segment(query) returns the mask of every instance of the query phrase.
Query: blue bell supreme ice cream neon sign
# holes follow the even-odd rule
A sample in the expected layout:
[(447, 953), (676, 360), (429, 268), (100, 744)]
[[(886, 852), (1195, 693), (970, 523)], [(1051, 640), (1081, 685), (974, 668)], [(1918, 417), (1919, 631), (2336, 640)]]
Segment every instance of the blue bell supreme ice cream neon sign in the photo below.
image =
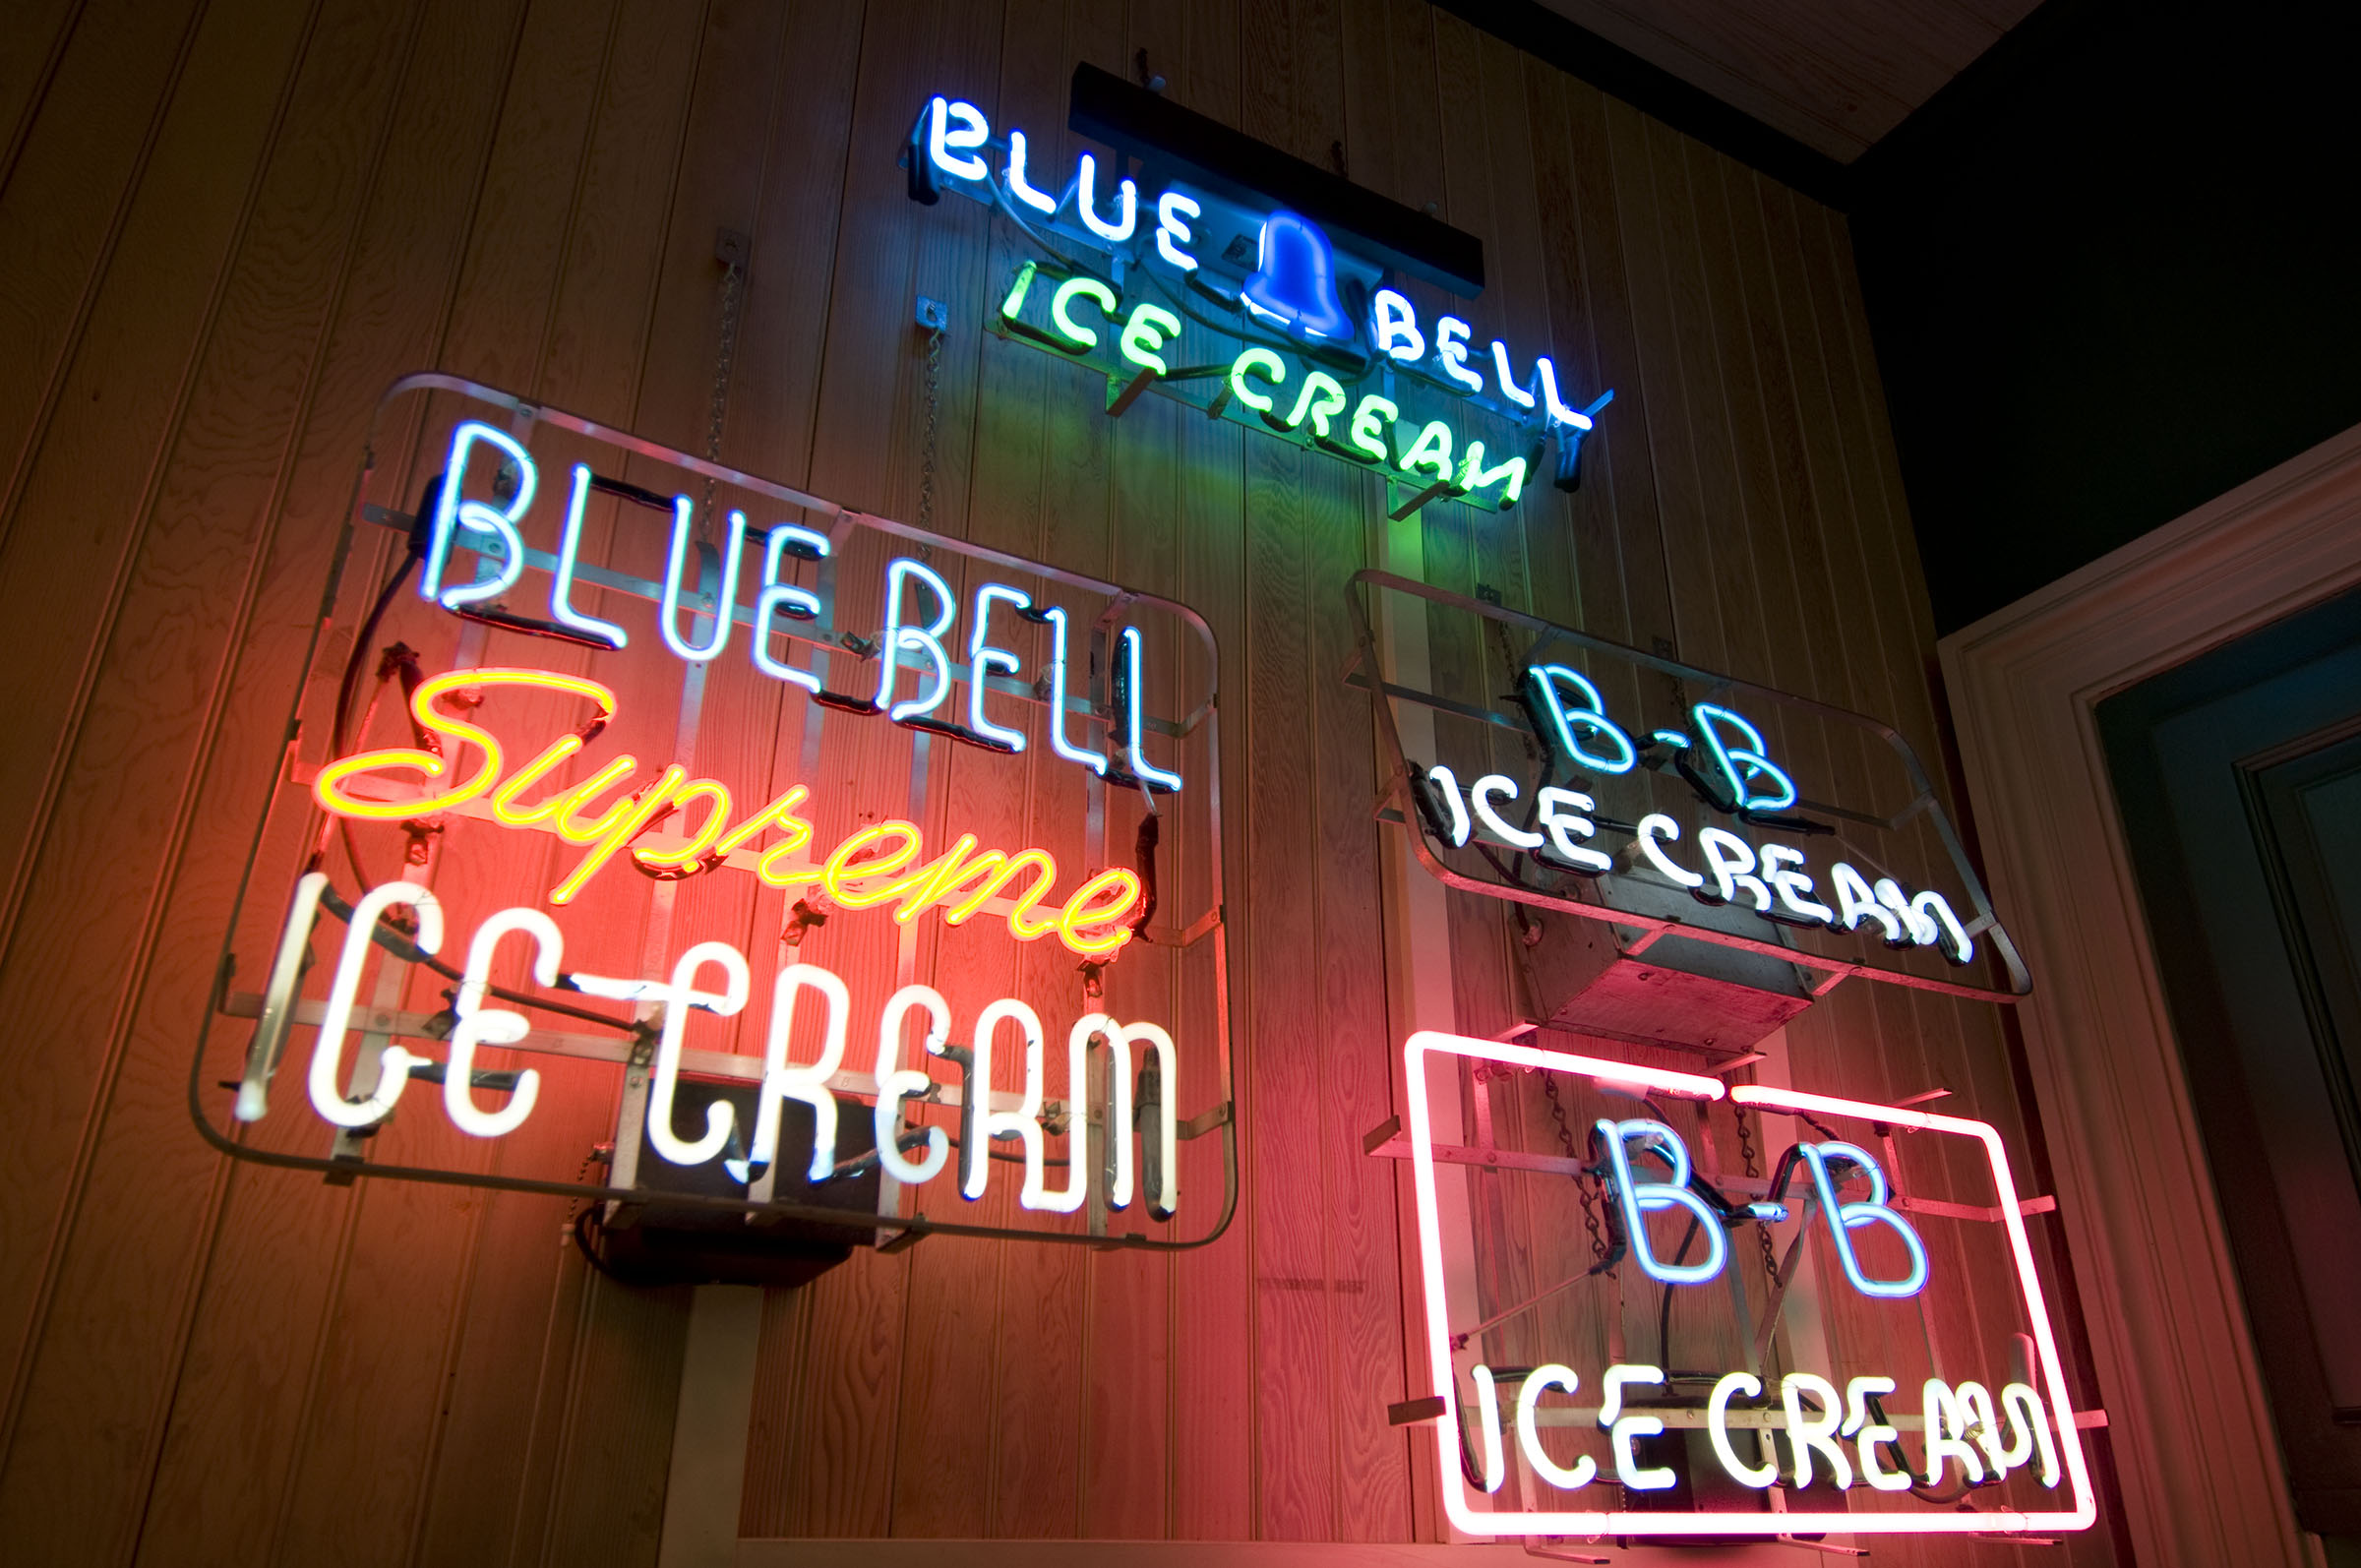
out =
[[(1147, 390), (1381, 474), (1410, 497), (1395, 514), (1443, 497), (1497, 510), (1513, 508), (1553, 451), (1552, 481), (1575, 489), (1581, 445), (1612, 392), (1576, 403), (1581, 394), (1548, 354), (1528, 355), (1445, 313), (1424, 320), (1401, 286), (1392, 248), (1332, 227), (1234, 182), (1168, 172), (1146, 185), (1126, 172), (1129, 159), (1086, 151), (1054, 169), (1020, 127), (998, 134), (976, 104), (948, 95), (932, 97), (916, 118), (903, 158), (911, 198), (931, 206), (948, 189), (994, 208), (1026, 234), (1041, 254), (1021, 262), (999, 294), (992, 330), (1100, 370), (1107, 378), (1107, 412), (1120, 416)], [(1482, 281), (1419, 270), (1466, 294)]]

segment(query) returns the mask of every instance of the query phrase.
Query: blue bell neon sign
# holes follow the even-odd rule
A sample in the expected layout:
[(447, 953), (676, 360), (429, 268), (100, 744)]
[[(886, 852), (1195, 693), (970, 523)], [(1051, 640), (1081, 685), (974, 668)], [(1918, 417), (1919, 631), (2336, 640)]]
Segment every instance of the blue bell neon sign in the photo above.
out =
[[(1424, 324), (1387, 268), (1300, 212), (1173, 180), (1151, 199), (1117, 161), (1083, 151), (1060, 181), (1020, 128), (996, 139), (985, 113), (969, 102), (937, 95), (920, 112), (903, 154), (911, 199), (933, 206), (947, 189), (1000, 211), (1046, 253), (1021, 263), (1001, 295), (994, 332), (1087, 363), (1109, 377), (1108, 413), (1120, 416), (1145, 389), (1380, 472), (1413, 495), (1404, 512), (1442, 496), (1504, 511), (1515, 504), (1552, 447), (1557, 487), (1576, 489), (1580, 445), (1612, 392), (1577, 406), (1573, 386), (1547, 354), (1526, 358), (1447, 313)], [(1217, 337), (1176, 355), (1185, 319)], [(1486, 429), (1436, 416), (1451, 409), (1486, 416)]]

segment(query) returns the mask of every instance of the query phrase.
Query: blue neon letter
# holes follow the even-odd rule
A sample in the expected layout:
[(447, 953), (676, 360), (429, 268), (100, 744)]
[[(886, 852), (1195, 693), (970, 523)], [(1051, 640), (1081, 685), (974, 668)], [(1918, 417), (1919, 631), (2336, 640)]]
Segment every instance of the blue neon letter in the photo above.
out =
[[(1594, 1145), (1604, 1144), (1610, 1167), (1609, 1176), (1631, 1253), (1647, 1276), (1666, 1285), (1706, 1284), (1719, 1274), (1726, 1257), (1726, 1242), (1719, 1220), (1701, 1196), (1687, 1189), (1691, 1164), (1684, 1144), (1673, 1128), (1648, 1118), (1615, 1122), (1601, 1117), (1594, 1127)], [(1706, 1259), (1696, 1264), (1675, 1264), (1657, 1259), (1644, 1220), (1645, 1214), (1681, 1207), (1694, 1216), (1707, 1247)], [(1659, 1152), (1670, 1167), (1669, 1182), (1637, 1182), (1632, 1176), (1628, 1147), (1633, 1141)]]

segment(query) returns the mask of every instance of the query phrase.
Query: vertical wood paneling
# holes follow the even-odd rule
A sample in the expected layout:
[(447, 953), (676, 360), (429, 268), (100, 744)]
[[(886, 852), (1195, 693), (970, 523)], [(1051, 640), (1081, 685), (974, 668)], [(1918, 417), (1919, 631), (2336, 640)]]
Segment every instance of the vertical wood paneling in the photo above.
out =
[[(1065, 156), (1064, 79), (1078, 58), (1129, 76), (1141, 49), (1174, 99), (1480, 234), (1491, 286), (1456, 309), (1522, 358), (1549, 351), (1579, 399), (1616, 389), (1571, 498), (1537, 477), (1512, 514), (1435, 506), (1422, 520), (1429, 580), (1892, 719), (1934, 761), (1929, 619), (1846, 233), (1833, 215), (1424, 4), (883, 0), (870, 7), (614, 2), (88, 1), (27, 15), (0, 86), (0, 658), (41, 670), (0, 767), (0, 1060), (20, 1105), (0, 1157), (0, 1342), (11, 1347), (0, 1532), (79, 1560), (651, 1561), (659, 1529), (687, 1293), (619, 1289), (560, 1247), (561, 1201), (371, 1183), (345, 1188), (213, 1159), (188, 1134), (180, 1097), (190, 1032), (369, 407), (393, 374), (431, 363), (701, 451), (720, 307), (715, 226), (755, 235), (724, 457), (855, 506), (917, 516), (926, 358), (911, 296), (946, 300), (932, 508), (938, 529), (1174, 594), (1206, 615), (1223, 656), (1227, 907), (1243, 1129), (1240, 1218), (1215, 1247), (1166, 1258), (938, 1237), (767, 1300), (742, 1528), (752, 1535), (1369, 1539), (1433, 1533), (1428, 1455), (1382, 1416), (1421, 1381), (1404, 1349), (1416, 1302), (1399, 1170), (1359, 1150), (1392, 1105), (1369, 703), (1333, 678), (1351, 643), (1340, 588), (1383, 509), (1376, 481), (1150, 398), (1111, 423), (1088, 377), (978, 329), (1018, 245), (970, 204), (913, 207), (892, 164), (917, 103), (954, 89)], [(1850, 985), (1789, 1031), (1800, 1075), (1856, 1094), (1953, 1086), (1965, 1108), (2025, 1136), (1991, 1010)], [(1073, 770), (933, 746), (927, 827), (1021, 837), (1088, 865)], [(801, 704), (717, 665), (696, 759), (778, 786), (802, 770)], [(1059, 955), (994, 956), (932, 933), (921, 949), (959, 1014), (1013, 990), (1059, 1034), (1079, 985)], [(1488, 1034), (1527, 1009), (1502, 905), (1452, 897), (1461, 1026)], [(1174, 1020), (1186, 1060), (1213, 1033), (1205, 956), (1137, 950), (1110, 977), (1111, 1007)], [(585, 1089), (509, 1147), (468, 1147), (427, 1117), (394, 1132), (413, 1156), (544, 1167), (603, 1135), (610, 1092)], [(862, 778), (910, 775), (906, 734), (829, 718), (815, 784), (823, 833), (852, 825)], [(1570, 1202), (1507, 1202), (1492, 1296), (1526, 1291), (1588, 1258)], [(768, 956), (780, 900), (742, 886), (687, 884), (672, 944), (719, 934)], [(849, 921), (815, 934), (808, 955), (882, 996), (897, 961), (891, 936)], [(1512, 673), (1464, 626), (1436, 624), (1436, 678), (1474, 697)], [(547, 846), (525, 844), (447, 879), (454, 911), (544, 874)], [(1888, 763), (1792, 726), (1780, 737), (1802, 770), (1855, 788)], [(1967, 1163), (1907, 1146), (1916, 1188), (1981, 1202)], [(2002, 1325), (1987, 1300), (1940, 1307), (1937, 1344), (1989, 1345)], [(1505, 1136), (1554, 1136), (1528, 1086), (1487, 1087)], [(1202, 904), (1188, 851), (1192, 804), (1165, 822), (1176, 908)], [(1219, 1191), (1219, 1148), (1202, 1138), (1182, 1153), (1192, 1203)], [(639, 962), (637, 919), (582, 937), (597, 962)], [(636, 746), (660, 748), (674, 720), (653, 694), (634, 694)], [(1902, 1561), (1980, 1561), (1979, 1548), (1895, 1545)], [(749, 1050), (767, 1003), (711, 1033)], [(1135, 807), (1111, 801), (1109, 846), (1127, 849)], [(1013, 1215), (1009, 1166), (975, 1214)], [(379, 460), (429, 468), (399, 430)], [(1575, 1319), (1515, 1329), (1537, 1347)], [(1446, 748), (1497, 744), (1446, 723)]]

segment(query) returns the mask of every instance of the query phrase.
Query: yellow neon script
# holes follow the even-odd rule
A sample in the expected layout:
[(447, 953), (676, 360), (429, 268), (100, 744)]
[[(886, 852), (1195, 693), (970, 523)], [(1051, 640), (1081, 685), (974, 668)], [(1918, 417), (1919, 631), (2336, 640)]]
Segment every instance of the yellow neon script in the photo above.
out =
[[(938, 906), (947, 924), (961, 925), (1020, 880), (1005, 917), (1011, 935), (1026, 942), (1053, 935), (1076, 953), (1101, 956), (1119, 949), (1132, 935), (1125, 921), (1141, 900), (1141, 881), (1129, 868), (1111, 868), (1086, 880), (1060, 905), (1045, 907), (1059, 874), (1055, 858), (1043, 849), (981, 849), (975, 834), (963, 833), (934, 860), (926, 860), (922, 829), (898, 818), (868, 824), (849, 834), (817, 864), (806, 857), (814, 829), (798, 813), (810, 792), (799, 783), (741, 820), (727, 786), (672, 762), (640, 791), (627, 791), (639, 759), (626, 753), (611, 759), (578, 784), (526, 803), (524, 797), (577, 754), (616, 713), (616, 694), (602, 683), (550, 671), (505, 667), (450, 671), (419, 683), (411, 708), (422, 729), (449, 739), (452, 757), (471, 747), (482, 761), (458, 783), (402, 800), (356, 795), (347, 783), (382, 770), (407, 770), (437, 782), (454, 771), (451, 758), (423, 749), (400, 747), (362, 751), (324, 764), (314, 782), (314, 798), (330, 813), (366, 819), (396, 820), (434, 814), (489, 795), (490, 816), (507, 827), (546, 829), (588, 852), (548, 894), (551, 904), (566, 905), (619, 853), (653, 873), (708, 869), (774, 829), (778, 836), (753, 860), (757, 876), (775, 888), (813, 884), (846, 909), (891, 906), (902, 925)], [(574, 694), (596, 706), (594, 717), (509, 773), (505, 746), (489, 729), (443, 712), (434, 704), (450, 692), (507, 686)], [(674, 811), (698, 823), (678, 847), (636, 846), (634, 841)], [(618, 788), (625, 791), (591, 814), (599, 797)]]

